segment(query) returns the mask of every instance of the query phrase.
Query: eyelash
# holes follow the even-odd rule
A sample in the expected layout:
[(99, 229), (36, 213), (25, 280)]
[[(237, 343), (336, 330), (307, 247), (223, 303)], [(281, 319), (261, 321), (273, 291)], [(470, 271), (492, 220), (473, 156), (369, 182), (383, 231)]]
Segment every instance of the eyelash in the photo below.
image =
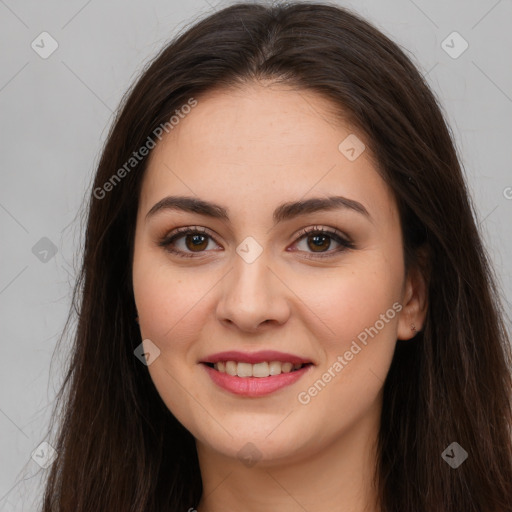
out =
[[(342, 246), (336, 250), (323, 253), (311, 253), (315, 256), (303, 256), (308, 259), (315, 259), (331, 257), (348, 249), (354, 249), (355, 245), (350, 241), (339, 234), (338, 232), (321, 228), (317, 226), (313, 226), (301, 230), (297, 235), (297, 239), (295, 243), (297, 243), (311, 234), (327, 236)], [(172, 244), (178, 239), (188, 234), (200, 234), (205, 235), (210, 238), (219, 245), (213, 236), (209, 234), (205, 228), (197, 227), (190, 227), (178, 228), (159, 241), (158, 245), (167, 251), (180, 257), (185, 258), (197, 257), (194, 252), (189, 253), (172, 248)], [(201, 251), (196, 254), (199, 254), (207, 251)]]

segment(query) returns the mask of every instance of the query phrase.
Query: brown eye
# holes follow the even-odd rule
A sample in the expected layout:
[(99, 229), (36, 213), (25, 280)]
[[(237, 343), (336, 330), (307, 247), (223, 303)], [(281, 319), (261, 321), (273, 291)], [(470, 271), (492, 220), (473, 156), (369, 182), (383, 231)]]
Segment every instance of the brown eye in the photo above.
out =
[(201, 251), (205, 249), (208, 245), (208, 241), (206, 236), (202, 234), (196, 234), (190, 235), (185, 235), (185, 243), (187, 248), (193, 251)]
[(176, 230), (165, 237), (158, 243), (159, 246), (164, 247), (165, 250), (180, 257), (194, 257), (194, 253), (199, 255), (202, 253), (207, 253), (207, 250), (210, 240), (216, 243), (212, 236), (207, 233), (203, 228), (191, 228), (187, 227)]
[(310, 235), (307, 237), (308, 243), (308, 247), (312, 249), (314, 253), (315, 252), (322, 252), (323, 249), (328, 249), (331, 243), (331, 237), (324, 235), (314, 234), (316, 235)]
[[(349, 240), (336, 231), (328, 230), (316, 226), (302, 230), (299, 234), (299, 238), (296, 244), (298, 245), (304, 241), (306, 248), (299, 248), (300, 251), (306, 253), (305, 258), (319, 258), (335, 256), (348, 249), (354, 249), (355, 245)], [(332, 250), (328, 250), (331, 246), (333, 242), (339, 246)], [(316, 255), (308, 255), (306, 254), (316, 253)]]

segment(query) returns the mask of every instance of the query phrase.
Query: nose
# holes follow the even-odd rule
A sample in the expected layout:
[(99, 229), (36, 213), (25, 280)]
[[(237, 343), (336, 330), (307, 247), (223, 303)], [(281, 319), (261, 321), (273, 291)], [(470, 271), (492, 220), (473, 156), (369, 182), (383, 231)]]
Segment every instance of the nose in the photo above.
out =
[(281, 325), (286, 322), (290, 314), (289, 295), (289, 290), (277, 274), (270, 267), (264, 252), (254, 261), (250, 264), (237, 255), (234, 262), (234, 268), (224, 277), (222, 285), (222, 295), (218, 303), (216, 312), (219, 321), (230, 327), (236, 327), (242, 331), (254, 333), (269, 325)]

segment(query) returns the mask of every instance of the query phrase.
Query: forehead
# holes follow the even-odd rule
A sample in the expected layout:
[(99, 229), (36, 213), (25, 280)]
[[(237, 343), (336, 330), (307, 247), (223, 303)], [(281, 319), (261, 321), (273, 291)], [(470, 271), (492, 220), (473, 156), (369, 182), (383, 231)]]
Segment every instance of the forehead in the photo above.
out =
[[(146, 213), (153, 204), (167, 194), (196, 195), (228, 206), (273, 205), (288, 200), (329, 195), (336, 193), (358, 200), (377, 213), (395, 215), (396, 209), (392, 193), (378, 173), (374, 158), (370, 153), (363, 135), (341, 120), (333, 104), (314, 92), (282, 86), (251, 84), (243, 87), (212, 91), (196, 98), (197, 104), (156, 146), (150, 156), (142, 187), (140, 207)], [(355, 160), (345, 149), (352, 145), (357, 153), (362, 152)]]

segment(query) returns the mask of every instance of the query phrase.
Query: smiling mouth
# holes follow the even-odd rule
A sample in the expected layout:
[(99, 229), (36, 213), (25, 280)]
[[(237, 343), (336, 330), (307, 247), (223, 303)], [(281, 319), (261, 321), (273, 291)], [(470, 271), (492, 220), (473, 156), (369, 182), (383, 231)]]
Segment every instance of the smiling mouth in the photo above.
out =
[(312, 365), (312, 363), (296, 363), (276, 361), (262, 362), (254, 364), (244, 362), (228, 361), (219, 361), (215, 363), (202, 363), (207, 366), (221, 373), (236, 377), (247, 378), (251, 377), (264, 378), (283, 374), (296, 372), (304, 367)]

